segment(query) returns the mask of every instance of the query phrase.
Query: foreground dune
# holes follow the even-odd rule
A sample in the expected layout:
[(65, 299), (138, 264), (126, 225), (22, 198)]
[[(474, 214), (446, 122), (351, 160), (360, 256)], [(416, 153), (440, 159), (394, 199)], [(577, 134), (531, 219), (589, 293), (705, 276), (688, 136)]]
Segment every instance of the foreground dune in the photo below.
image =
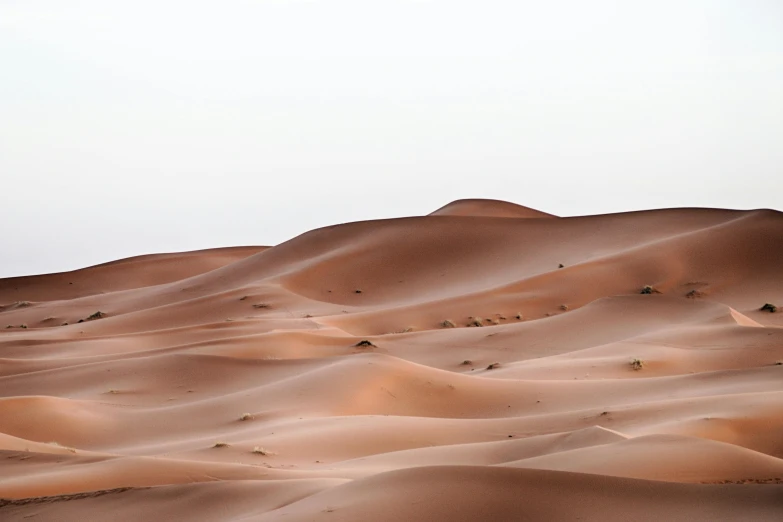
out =
[(783, 314), (759, 310), (766, 303), (783, 304), (783, 216), (780, 212), (677, 209), (564, 219), (509, 203), (467, 199), (449, 204), (428, 216), (346, 224), (312, 231), (275, 247), (246, 247), (131, 258), (69, 273), (0, 279), (0, 520), (54, 520), (779, 520), (783, 509)]

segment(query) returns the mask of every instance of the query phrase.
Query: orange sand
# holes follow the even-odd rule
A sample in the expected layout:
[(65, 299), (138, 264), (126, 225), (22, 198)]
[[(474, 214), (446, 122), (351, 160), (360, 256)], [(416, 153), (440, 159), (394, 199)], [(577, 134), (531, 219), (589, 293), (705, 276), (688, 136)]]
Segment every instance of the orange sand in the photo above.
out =
[[(783, 520), (783, 213), (767, 210), (674, 209), (565, 219), (497, 200), (455, 201), (428, 216), (346, 224), (314, 230), (275, 247), (246, 247), (138, 257), (65, 273), (0, 280), (0, 495), (1, 520), (378, 521), (483, 520), (691, 521)], [(782, 307), (777, 314), (758, 310), (767, 301)]]

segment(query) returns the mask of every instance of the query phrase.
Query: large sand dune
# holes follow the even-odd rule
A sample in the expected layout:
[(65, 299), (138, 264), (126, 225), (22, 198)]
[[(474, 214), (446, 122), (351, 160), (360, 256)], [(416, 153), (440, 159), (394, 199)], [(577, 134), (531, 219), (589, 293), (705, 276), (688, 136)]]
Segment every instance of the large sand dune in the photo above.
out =
[(652, 520), (783, 520), (783, 313), (759, 310), (766, 302), (783, 306), (783, 214), (769, 210), (674, 209), (566, 219), (498, 200), (467, 200), (451, 203), (427, 216), (345, 224), (314, 230), (275, 247), (247, 247), (139, 257), (63, 273), (0, 280), (0, 500), (1, 520), (357, 520)]

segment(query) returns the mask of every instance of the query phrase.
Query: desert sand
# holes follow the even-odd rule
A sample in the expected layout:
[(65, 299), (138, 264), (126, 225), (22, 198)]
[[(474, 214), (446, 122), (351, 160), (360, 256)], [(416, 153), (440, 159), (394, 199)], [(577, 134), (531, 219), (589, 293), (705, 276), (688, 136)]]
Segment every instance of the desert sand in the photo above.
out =
[(783, 310), (761, 310), (767, 302), (783, 307), (783, 213), (770, 210), (673, 209), (565, 218), (506, 202), (463, 199), (424, 216), (343, 224), (315, 230), (273, 247), (242, 247), (136, 257), (70, 272), (0, 280), (0, 520), (376, 521), (572, 520), (591, 521), (783, 521)]

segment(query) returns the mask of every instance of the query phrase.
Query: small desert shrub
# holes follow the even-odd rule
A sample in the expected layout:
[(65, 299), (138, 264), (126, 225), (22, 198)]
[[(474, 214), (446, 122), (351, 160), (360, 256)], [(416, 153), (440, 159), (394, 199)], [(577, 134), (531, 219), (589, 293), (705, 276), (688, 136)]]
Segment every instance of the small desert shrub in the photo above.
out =
[(87, 321), (99, 319), (106, 317), (106, 314), (100, 311), (96, 311), (96, 312), (87, 317), (86, 320)]
[(275, 453), (264, 448), (259, 446), (255, 446), (252, 451), (252, 453), (257, 454), (259, 454), (265, 456), (275, 455), (277, 453)]
[(460, 364), (463, 365), (471, 365), (473, 362), (470, 360), (465, 360)]
[(109, 389), (107, 393), (112, 394), (119, 394), (119, 391), (115, 389)]
[(653, 287), (653, 286), (649, 285), (645, 285), (642, 289), (640, 293), (643, 294), (657, 294), (662, 293)]
[(249, 413), (243, 413), (239, 418), (240, 421), (245, 421), (253, 419), (253, 415)]
[(564, 266), (562, 263), (558, 265), (559, 270), (560, 269), (564, 268)]
[(23, 329), (27, 329), (28, 328), (27, 324), (20, 324), (19, 327)]
[(456, 324), (450, 320), (449, 319), (445, 319), (440, 323), (441, 327), (446, 328), (455, 328), (456, 326)]
[(355, 292), (357, 294), (361, 294), (362, 292), (362, 290), (360, 289), (356, 289)]
[(560, 310), (565, 311), (569, 310), (569, 309), (568, 305), (563, 304), (559, 306)]
[(217, 442), (213, 445), (213, 448), (225, 448), (230, 446), (230, 444), (225, 442), (219, 442), (221, 441)]
[(777, 312), (778, 308), (777, 306), (770, 303), (765, 303), (760, 309), (760, 311), (770, 311), (768, 312), (773, 313)]
[(485, 368), (488, 370), (492, 370), (500, 367), (500, 363), (496, 363), (498, 362), (490, 364)]
[(515, 317), (517, 320), (521, 320), (523, 316), (522, 315), (521, 313), (517, 313), (515, 316)]
[(696, 298), (700, 298), (704, 296), (704, 293), (694, 289), (694, 290), (689, 291), (684, 297), (692, 299)]
[(483, 327), (483, 322), (481, 318), (479, 317), (473, 317), (475, 318), (470, 318), (470, 320), (467, 325), (469, 327)]
[(409, 333), (413, 331), (413, 327), (410, 327), (410, 326), (398, 331), (393, 333)]
[(256, 303), (258, 304), (253, 304), (252, 306), (257, 309), (268, 309), (272, 306), (266, 303)]
[(783, 365), (783, 360), (779, 360), (774, 363), (776, 365)]
[(641, 360), (637, 358), (636, 358), (632, 360), (630, 364), (633, 370), (637, 371), (642, 369), (644, 366), (644, 361)]
[(360, 341), (353, 346), (358, 347), (378, 347), (371, 342), (371, 341), (365, 339)]
[(240, 297), (239, 300), (242, 301), (246, 300), (249, 297), (245, 295), (245, 296)]

